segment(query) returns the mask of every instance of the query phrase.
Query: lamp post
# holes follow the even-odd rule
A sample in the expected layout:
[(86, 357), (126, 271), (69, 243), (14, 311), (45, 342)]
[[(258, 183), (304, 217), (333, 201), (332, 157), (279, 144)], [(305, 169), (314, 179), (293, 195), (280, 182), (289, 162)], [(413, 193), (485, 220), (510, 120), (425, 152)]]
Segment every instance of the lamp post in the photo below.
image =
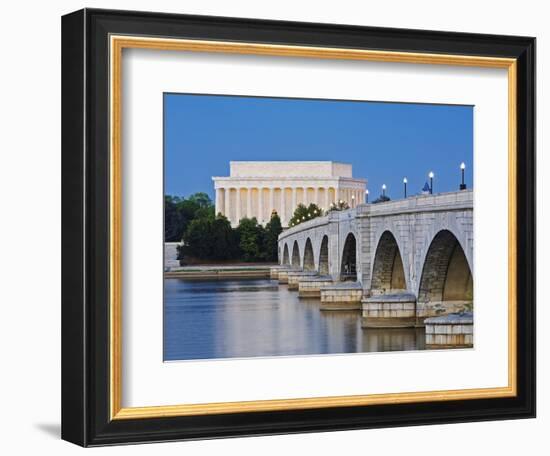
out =
[(465, 178), (465, 168), (466, 166), (464, 162), (462, 162), (460, 166), (461, 172), (461, 183), (459, 188), (460, 190), (464, 190), (466, 189)]
[(355, 206), (355, 197), (353, 194), (351, 198), (352, 200), (352, 208), (356, 207)]
[(408, 181), (406, 177), (403, 178), (404, 190), (404, 198), (407, 198), (407, 185)]
[(433, 171), (431, 171), (429, 172), (430, 184), (430, 194), (433, 194), (433, 181), (434, 175)]
[(365, 191), (366, 203), (367, 205), (369, 201), (368, 202), (369, 195), (369, 191), (367, 188)]
[(385, 193), (387, 186), (386, 188), (386, 184), (383, 184), (382, 187), (382, 196), (384, 197), (386, 196)]

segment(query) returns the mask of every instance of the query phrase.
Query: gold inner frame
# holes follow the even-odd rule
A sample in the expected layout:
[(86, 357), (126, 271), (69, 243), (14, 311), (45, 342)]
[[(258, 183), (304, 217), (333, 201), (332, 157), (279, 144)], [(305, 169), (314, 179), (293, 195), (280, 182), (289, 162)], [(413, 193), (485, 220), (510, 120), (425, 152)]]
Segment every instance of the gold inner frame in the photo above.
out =
[[(110, 262), (110, 419), (128, 419), (185, 416), (262, 411), (269, 411), (420, 402), (511, 397), (517, 395), (517, 343), (516, 336), (517, 300), (516, 280), (517, 262), (517, 209), (516, 192), (517, 170), (516, 166), (517, 144), (517, 59), (474, 56), (399, 52), (282, 45), (142, 37), (111, 35), (110, 41)], [(503, 68), (508, 70), (508, 269), (508, 385), (503, 387), (380, 394), (302, 398), (142, 407), (122, 407), (121, 401), (122, 393), (122, 335), (122, 258), (121, 254), (122, 218), (122, 181), (121, 110), (122, 80), (121, 76), (122, 52), (124, 48), (262, 55), (324, 59), (354, 60), (495, 68)]]

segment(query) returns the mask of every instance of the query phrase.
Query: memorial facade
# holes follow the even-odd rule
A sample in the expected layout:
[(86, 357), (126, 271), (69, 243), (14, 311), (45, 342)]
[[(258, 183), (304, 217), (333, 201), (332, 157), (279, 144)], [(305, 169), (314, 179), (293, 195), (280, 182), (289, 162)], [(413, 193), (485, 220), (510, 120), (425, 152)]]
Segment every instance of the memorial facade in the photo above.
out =
[(345, 201), (352, 207), (364, 202), (367, 180), (354, 178), (351, 164), (328, 161), (231, 161), (230, 166), (230, 175), (226, 177), (213, 177), (216, 195), (215, 200), (216, 214), (220, 213), (227, 217), (233, 226), (237, 226), (240, 219), (255, 217), (260, 224), (268, 223), (273, 209), (279, 214), (283, 227), (286, 227), (296, 207), (301, 203), (307, 205), (313, 202), (324, 210), (328, 209), (331, 203)]

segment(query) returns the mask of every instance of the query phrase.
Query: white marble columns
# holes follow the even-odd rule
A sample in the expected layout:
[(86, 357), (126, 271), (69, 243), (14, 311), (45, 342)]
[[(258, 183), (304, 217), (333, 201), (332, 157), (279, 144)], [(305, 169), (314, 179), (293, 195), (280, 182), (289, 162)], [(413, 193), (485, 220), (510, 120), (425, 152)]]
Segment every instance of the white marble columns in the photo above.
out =
[(216, 193), (216, 212), (225, 215), (233, 226), (237, 226), (242, 218), (255, 218), (264, 225), (268, 222), (273, 211), (278, 213), (283, 226), (287, 226), (296, 207), (300, 204), (308, 205), (313, 202), (326, 211), (331, 204), (341, 200), (346, 201), (351, 206), (356, 206), (362, 199), (366, 186), (366, 180), (353, 177), (351, 164), (328, 161), (230, 161), (230, 176), (212, 176)]
[(300, 204), (308, 205), (314, 203), (324, 210), (328, 210), (331, 203), (335, 203), (341, 200), (347, 202), (351, 208), (362, 202), (363, 190), (342, 188), (331, 186), (304, 186), (300, 185), (286, 186), (260, 186), (248, 187), (243, 185), (238, 186), (216, 187), (215, 206), (216, 214), (222, 214), (230, 220), (233, 226), (238, 225), (238, 221), (245, 217), (250, 218), (255, 217), (260, 224), (265, 224), (269, 221), (272, 211), (276, 211), (281, 219), (283, 226), (287, 225), (296, 207)]

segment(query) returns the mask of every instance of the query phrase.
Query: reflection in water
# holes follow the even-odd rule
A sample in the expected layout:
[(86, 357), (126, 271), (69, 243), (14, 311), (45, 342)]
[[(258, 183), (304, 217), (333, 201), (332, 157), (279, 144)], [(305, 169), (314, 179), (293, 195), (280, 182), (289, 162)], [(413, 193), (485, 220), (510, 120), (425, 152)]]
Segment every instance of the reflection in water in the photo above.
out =
[(424, 329), (361, 329), (360, 311), (320, 312), (318, 299), (299, 299), (296, 292), (288, 291), (287, 287), (278, 285), (277, 281), (263, 280), (240, 280), (192, 281), (177, 279), (165, 279), (164, 332), (164, 360), (206, 359), (219, 358), (367, 352), (424, 349)]

